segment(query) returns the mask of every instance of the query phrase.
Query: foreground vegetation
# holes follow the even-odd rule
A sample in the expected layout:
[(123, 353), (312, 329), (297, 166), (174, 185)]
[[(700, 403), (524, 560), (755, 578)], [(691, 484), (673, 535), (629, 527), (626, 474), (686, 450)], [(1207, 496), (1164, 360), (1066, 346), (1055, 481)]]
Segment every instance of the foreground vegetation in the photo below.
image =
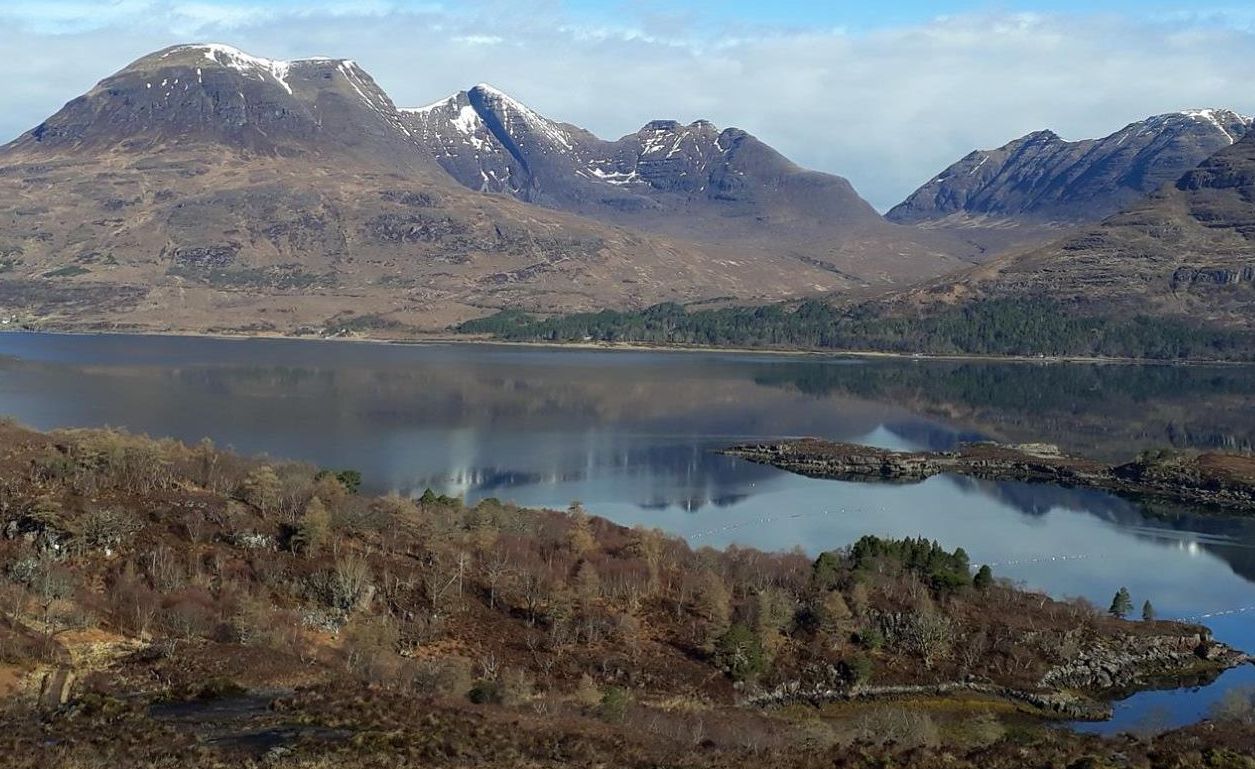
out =
[(689, 310), (676, 303), (659, 304), (641, 311), (606, 311), (540, 319), (516, 310), (507, 310), (492, 316), (463, 323), (457, 329), (465, 333), (488, 334), (504, 340), (564, 342), (589, 341), (717, 346), (900, 352), (905, 353), (1034, 356), (1102, 356), (1147, 359), (1251, 360), (1255, 355), (1255, 334), (1198, 326), (1181, 320), (1146, 316), (1125, 318), (1079, 315), (1051, 299), (1005, 299), (980, 302), (919, 315), (894, 315), (864, 305), (844, 309), (815, 299), (791, 308), (785, 305)]
[[(28, 767), (183, 766), (656, 766), (941, 767), (1104, 766), (1254, 767), (1255, 706), (1238, 697), (1211, 723), (1165, 735), (1107, 741), (1040, 726), (1044, 701), (1087, 702), (1105, 693), (1070, 662), (1108, 650), (1206, 638), (1205, 629), (1175, 623), (1122, 621), (1079, 601), (1062, 602), (1021, 591), (930, 541), (867, 539), (818, 556), (691, 548), (655, 530), (626, 529), (583, 512), (526, 510), (490, 499), (473, 506), (428, 492), (419, 500), (361, 495), (358, 475), (107, 431), (36, 432), (3, 424), (0, 446), (0, 765)], [(1186, 652), (1180, 670), (1207, 671), (1208, 661)], [(779, 693), (824, 692), (826, 699), (775, 696)], [(899, 687), (895, 698), (875, 697), (876, 687)], [(1045, 699), (1007, 697), (1011, 689)]]

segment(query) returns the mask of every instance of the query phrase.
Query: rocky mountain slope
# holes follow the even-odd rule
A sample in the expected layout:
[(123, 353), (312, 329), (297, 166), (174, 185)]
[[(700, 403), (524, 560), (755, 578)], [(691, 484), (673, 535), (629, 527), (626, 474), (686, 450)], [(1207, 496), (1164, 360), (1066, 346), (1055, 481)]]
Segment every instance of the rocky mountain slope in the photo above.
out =
[(1225, 109), (1204, 109), (1159, 115), (1131, 124), (1108, 137), (1069, 142), (1050, 131), (1037, 131), (994, 150), (974, 151), (938, 175), (886, 214), (890, 220), (903, 223), (976, 227), (1042, 223), (1069, 224), (1099, 221), (1175, 180), (1207, 158), (1243, 137), (1251, 129), (1252, 119)]
[(605, 141), (579, 127), (546, 118), (510, 96), (483, 83), (427, 107), (401, 110), (407, 126), (454, 178), (471, 189), (508, 194), (525, 201), (653, 233), (689, 238), (752, 254), (781, 253), (848, 277), (852, 284), (898, 283), (954, 269), (980, 251), (960, 239), (889, 224), (842, 177), (802, 169), (750, 134), (736, 128), (720, 129), (703, 120), (686, 125), (672, 120), (655, 120), (616, 141)]
[(510, 196), (480, 194), (455, 183), (417, 134), (412, 116), (402, 114), (368, 74), (350, 60), (314, 59), (286, 62), (259, 58), (222, 45), (184, 45), (145, 55), (0, 150), (0, 311), (23, 321), (151, 330), (282, 331), (335, 328), (438, 328), (493, 307), (516, 306), (557, 311), (727, 297), (762, 301), (847, 288), (861, 280), (775, 252), (741, 252), (698, 245), (687, 238), (655, 237), (518, 201)]
[(993, 298), (1043, 297), (1063, 304), (1073, 312), (1114, 316), (1137, 314), (1176, 317), (1192, 323), (1235, 329), (1255, 330), (1255, 132), (1248, 132), (1242, 139), (1221, 150), (1167, 186), (1104, 221), (1050, 245), (997, 259), (989, 264), (905, 293), (908, 299), (930, 303), (965, 303)]

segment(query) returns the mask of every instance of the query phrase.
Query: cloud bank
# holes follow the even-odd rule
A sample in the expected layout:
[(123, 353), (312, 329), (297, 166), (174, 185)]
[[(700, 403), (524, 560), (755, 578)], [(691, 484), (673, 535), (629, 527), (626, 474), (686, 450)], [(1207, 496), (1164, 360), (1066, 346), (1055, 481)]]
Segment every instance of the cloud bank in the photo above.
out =
[(983, 13), (940, 17), (911, 24), (854, 31), (742, 24), (705, 15), (624, 11), (618, 18), (573, 14), (552, 0), (485, 1), (450, 5), (375, 1), (246, 4), (224, 0), (127, 0), (53, 3), (17, 0), (0, 7), (0, 52), (9, 70), (0, 116), (0, 134), (6, 140), (28, 129), (103, 77), (146, 53), (177, 42), (228, 42), (255, 54), (278, 58), (324, 55), (357, 59), (402, 106), (422, 105), (479, 82), (489, 82), (551, 117), (580, 125), (613, 139), (655, 118), (702, 119), (751, 131), (802, 165), (847, 176), (877, 208), (888, 208), (951, 162), (975, 148), (996, 146), (1032, 130), (1050, 127), (1068, 139), (1104, 135), (1147, 115), (1193, 107), (1224, 107), (1255, 113), (1255, 19), (1239, 12), (1193, 8), (1150, 16)]

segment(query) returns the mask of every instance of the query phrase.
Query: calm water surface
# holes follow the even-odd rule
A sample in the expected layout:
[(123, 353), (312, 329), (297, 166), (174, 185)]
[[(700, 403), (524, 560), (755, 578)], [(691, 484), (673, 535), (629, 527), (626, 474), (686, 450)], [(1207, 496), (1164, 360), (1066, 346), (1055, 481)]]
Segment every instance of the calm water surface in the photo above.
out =
[[(1118, 587), (1128, 586), (1137, 605), (1149, 598), (1163, 616), (1195, 618), (1210, 625), (1222, 640), (1255, 651), (1255, 521), (1177, 509), (1151, 508), (1106, 494), (1076, 489), (938, 477), (916, 485), (884, 486), (807, 479), (712, 453), (721, 446), (748, 439), (809, 435), (900, 449), (943, 449), (976, 438), (1057, 443), (1067, 449), (1109, 459), (1130, 458), (1143, 448), (1166, 446), (1249, 449), (1255, 446), (1255, 369), (1238, 367), (1052, 365), (838, 359), (738, 354), (559, 350), (467, 345), (397, 345), (116, 336), (97, 337), (0, 333), (0, 411), (36, 428), (107, 425), (194, 441), (207, 436), (222, 446), (362, 470), (369, 490), (419, 493), (427, 487), (476, 499), (493, 496), (529, 505), (566, 507), (573, 499), (616, 521), (658, 526), (701, 544), (818, 551), (848, 544), (863, 534), (932, 537), (995, 566), (995, 572), (1059, 596), (1084, 596), (1104, 607)], [(1192, 722), (1230, 687), (1255, 684), (1255, 669), (1248, 666), (1203, 689), (1145, 693), (1121, 704), (1115, 721), (1093, 727), (1104, 731)]]

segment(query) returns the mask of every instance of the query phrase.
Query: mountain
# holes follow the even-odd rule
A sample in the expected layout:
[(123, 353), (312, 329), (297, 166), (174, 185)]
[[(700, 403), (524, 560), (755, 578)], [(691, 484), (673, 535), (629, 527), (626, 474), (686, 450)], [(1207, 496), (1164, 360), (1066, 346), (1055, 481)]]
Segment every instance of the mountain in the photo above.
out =
[(1246, 332), (1255, 331), (1255, 131), (1248, 131), (1241, 139), (1215, 153), (1175, 181), (1105, 220), (1043, 247), (1005, 256), (984, 265), (903, 293), (916, 302), (954, 304), (1000, 299), (1044, 298), (1061, 304), (1072, 313), (1112, 317), (1153, 316), (1175, 318), (1184, 323)]
[(745, 131), (733, 128), (721, 129), (704, 120), (685, 125), (674, 120), (655, 120), (616, 141), (606, 141), (579, 127), (549, 119), (496, 88), (482, 84), (425, 107), (401, 110), (406, 125), (451, 176), (469, 189), (508, 194), (520, 200), (648, 232), (714, 244), (741, 257), (758, 257), (765, 253), (790, 255), (800, 262), (842, 275), (852, 286), (901, 283), (959, 268), (979, 250), (959, 239), (888, 224), (842, 177), (803, 169)]
[(994, 150), (972, 152), (937, 176), (887, 213), (887, 219), (901, 223), (990, 227), (1036, 223), (1073, 224), (1099, 221), (1173, 181), (1213, 154), (1242, 138), (1252, 126), (1252, 119), (1224, 109), (1204, 109), (1160, 115), (1136, 122), (1105, 138), (1067, 142), (1051, 131), (1037, 131)]
[[(24, 321), (152, 330), (216, 330), (289, 331), (340, 328), (434, 328), (502, 306), (551, 311), (642, 306), (661, 301), (766, 300), (843, 289), (860, 282), (827, 266), (802, 263), (788, 254), (761, 250), (749, 257), (682, 237), (652, 236), (502, 195), (482, 194), (455, 182), (419, 135), (413, 113), (400, 113), (372, 77), (349, 59), (269, 60), (218, 44), (178, 45), (141, 57), (0, 150), (0, 311)], [(529, 134), (556, 144), (569, 133), (528, 119)]]

